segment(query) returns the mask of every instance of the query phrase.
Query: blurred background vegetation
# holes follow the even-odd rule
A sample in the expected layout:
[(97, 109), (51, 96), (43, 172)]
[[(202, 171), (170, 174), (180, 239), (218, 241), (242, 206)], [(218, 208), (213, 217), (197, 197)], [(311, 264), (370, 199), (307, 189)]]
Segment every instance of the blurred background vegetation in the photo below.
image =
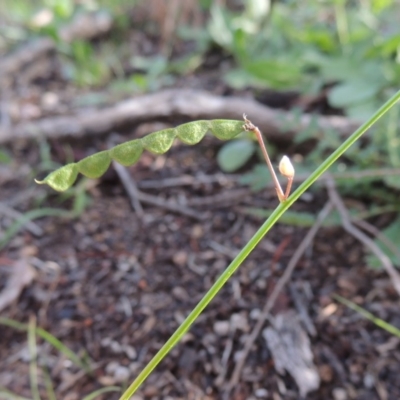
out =
[[(308, 176), (344, 139), (334, 130), (321, 131), (314, 122), (300, 132), (295, 126), (303, 114), (337, 116), (360, 122), (368, 117), (400, 87), (400, 0), (310, 0), (306, 1), (226, 0), (0, 0), (0, 130), (21, 122), (74, 113), (114, 104), (118, 101), (167, 88), (190, 88), (210, 91), (219, 96), (233, 96), (254, 99), (271, 108), (283, 110), (293, 116), (286, 129), (296, 131), (295, 140), (284, 149), (268, 142), (269, 152), (280, 157), (283, 149), (294, 162), (297, 176)], [(347, 205), (353, 220), (370, 219), (397, 248), (391, 249), (381, 240), (375, 241), (396, 265), (400, 265), (398, 246), (400, 235), (400, 165), (399, 108), (395, 106), (387, 117), (351, 149), (331, 170), (341, 194), (349, 200)], [(45, 216), (76, 217), (81, 215), (89, 204), (93, 183), (83, 178), (75, 187), (60, 195), (38, 188), (33, 179), (71, 161), (83, 158), (87, 152), (66, 141), (42, 138), (21, 143), (0, 144), (0, 175), (8, 169), (13, 175), (17, 164), (29, 170), (19, 179), (13, 177), (0, 190), (0, 198), (14, 198), (13, 207), (21, 209), (14, 215), (5, 215), (0, 225), (0, 251), (7, 246), (27, 222)], [(264, 190), (271, 180), (254, 138), (244, 134), (239, 138), (220, 146), (217, 159), (219, 168), (226, 173), (238, 172), (235, 184), (247, 185), (253, 191)], [(314, 201), (303, 208), (309, 211), (289, 210), (279, 222), (307, 228), (315, 223)], [(10, 72), (16, 55), (26, 61), (37, 46), (52, 50), (40, 58), (4, 78), (6, 67)], [(244, 212), (265, 218), (272, 210), (249, 207)], [(0, 324), (35, 333), (34, 322), (30, 328), (3, 320)], [(332, 213), (324, 225), (340, 226), (339, 214)], [(92, 35), (87, 15), (95, 16), (98, 30)], [(315, 203), (320, 200), (321, 186), (311, 189)], [(88, 147), (91, 153), (102, 149), (98, 142), (92, 141)], [(379, 261), (370, 255), (368, 264), (379, 267)], [(67, 351), (56, 341), (60, 353)], [(12, 250), (20, 248), (22, 240)]]
[[(296, 118), (306, 111), (317, 114), (342, 115), (361, 121), (372, 114), (400, 85), (400, 31), (399, 26), (400, 2), (393, 0), (312, 0), (308, 1), (222, 0), (144, 0), (60, 0), (24, 1), (2, 0), (0, 8), (0, 56), (10, 54), (24, 43), (47, 37), (56, 42), (57, 68), (49, 70), (48, 79), (40, 78), (35, 81), (43, 90), (54, 89), (71, 99), (68, 107), (100, 106), (134, 95), (155, 91), (167, 87), (184, 87), (208, 89), (223, 95), (250, 95), (268, 106), (290, 110)], [(398, 191), (400, 187), (400, 140), (398, 136), (399, 111), (395, 108), (366, 141), (360, 141), (334, 169), (342, 192), (360, 196), (369, 201), (371, 216), (387, 211), (398, 213)], [(291, 151), (298, 162), (297, 173), (309, 173), (343, 140), (337, 132), (316, 130), (311, 124), (309, 128), (297, 134)], [(223, 146), (218, 157), (219, 166), (226, 172), (233, 172), (243, 167), (257, 152), (255, 142), (246, 136)], [(92, 13), (112, 24), (112, 28), (92, 39), (68, 40), (65, 28), (80, 16)], [(251, 171), (244, 174), (240, 182), (260, 191), (269, 180), (265, 165), (256, 164)], [(47, 144), (41, 143), (42, 171), (54, 168)], [(347, 174), (367, 169), (380, 169), (384, 173), (368, 174), (362, 179), (348, 179)], [(393, 238), (400, 236), (400, 218), (385, 232)], [(0, 162), (7, 163), (12, 157), (6, 149), (0, 151)], [(3, 101), (8, 93), (3, 89)]]

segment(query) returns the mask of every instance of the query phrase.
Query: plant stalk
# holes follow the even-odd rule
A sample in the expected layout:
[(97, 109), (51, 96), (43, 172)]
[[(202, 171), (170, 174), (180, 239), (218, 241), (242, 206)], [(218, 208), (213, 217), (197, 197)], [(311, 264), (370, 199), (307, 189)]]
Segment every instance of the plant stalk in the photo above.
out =
[(205, 308), (218, 293), (225, 283), (235, 272), (251, 252), (287, 209), (345, 152), (372, 126), (400, 100), (400, 90), (390, 98), (369, 120), (364, 123), (315, 170), (297, 189), (286, 201), (280, 203), (274, 211), (244, 247), (213, 285), (193, 310), (177, 329), (170, 338), (149, 362), (133, 382), (123, 394), (119, 400), (129, 400), (136, 391), (154, 369), (177, 343), (188, 330)]

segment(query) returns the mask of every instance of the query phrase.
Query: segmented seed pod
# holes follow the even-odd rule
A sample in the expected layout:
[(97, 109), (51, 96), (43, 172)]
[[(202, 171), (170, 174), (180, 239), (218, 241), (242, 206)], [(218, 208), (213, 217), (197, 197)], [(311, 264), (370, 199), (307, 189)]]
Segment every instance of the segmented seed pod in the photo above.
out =
[(87, 157), (76, 163), (68, 164), (50, 173), (46, 178), (41, 181), (35, 180), (39, 184), (47, 184), (55, 190), (61, 192), (66, 190), (72, 186), (76, 180), (79, 173), (90, 178), (98, 178), (104, 174), (113, 160), (125, 166), (130, 166), (138, 161), (144, 149), (156, 154), (162, 154), (168, 151), (176, 138), (180, 139), (184, 144), (193, 145), (199, 143), (208, 131), (221, 140), (228, 140), (233, 138), (243, 132), (243, 122), (232, 120), (201, 120), (184, 124), (177, 127), (163, 130), (152, 133), (142, 138), (133, 140), (127, 142), (116, 146), (111, 149), (97, 153)]

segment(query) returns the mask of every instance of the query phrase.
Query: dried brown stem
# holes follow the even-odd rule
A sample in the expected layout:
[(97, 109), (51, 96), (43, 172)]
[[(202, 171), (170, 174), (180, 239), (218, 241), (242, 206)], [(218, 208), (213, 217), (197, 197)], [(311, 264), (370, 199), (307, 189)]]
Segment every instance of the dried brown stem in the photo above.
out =
[(285, 193), (283, 191), (275, 172), (272, 164), (266, 147), (261, 133), (258, 127), (257, 127), (249, 120), (247, 118), (245, 114), (243, 116), (245, 123), (243, 127), (245, 131), (253, 132), (258, 140), (259, 145), (261, 149), (267, 165), (272, 177), (277, 194), (279, 201), (282, 202), (286, 200), (289, 196), (293, 180), (293, 178), (288, 178), (288, 182), (287, 187)]

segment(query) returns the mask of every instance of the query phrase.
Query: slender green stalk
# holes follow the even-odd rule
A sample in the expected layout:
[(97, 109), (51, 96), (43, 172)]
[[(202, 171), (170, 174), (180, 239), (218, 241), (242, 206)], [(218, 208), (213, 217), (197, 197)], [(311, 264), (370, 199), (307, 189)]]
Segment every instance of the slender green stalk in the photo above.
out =
[(57, 400), (50, 374), (46, 366), (44, 366), (40, 369), (42, 369), (43, 380), (46, 388), (46, 391), (48, 400)]
[(111, 392), (120, 392), (121, 390), (121, 388), (116, 386), (108, 386), (110, 387), (105, 387), (97, 390), (84, 397), (82, 400), (93, 400), (97, 398), (99, 396), (104, 393)]
[(8, 243), (18, 232), (26, 223), (32, 220), (46, 216), (55, 216), (64, 217), (68, 218), (74, 215), (71, 211), (66, 211), (62, 209), (50, 208), (41, 208), (37, 209), (31, 210), (27, 212), (13, 223), (6, 231), (0, 239), (0, 250), (2, 250)]
[(34, 400), (41, 400), (39, 389), (38, 375), (37, 362), (37, 356), (36, 333), (35, 335), (36, 327), (36, 321), (35, 317), (31, 317), (28, 327), (28, 345), (30, 357), (29, 373), (30, 379), (30, 383), (32, 396)]
[(31, 400), (31, 399), (17, 395), (5, 388), (1, 386), (0, 387), (0, 399), (3, 400)]
[(178, 342), (205, 308), (217, 294), (223, 286), (239, 267), (255, 247), (278, 220), (283, 213), (344, 153), (373, 125), (392, 107), (400, 100), (400, 90), (389, 100), (366, 122), (359, 128), (335, 151), (309, 176), (287, 200), (279, 204), (275, 210), (261, 227), (250, 240), (213, 285), (189, 315), (182, 323), (171, 337), (150, 361), (138, 376), (123, 394), (119, 400), (129, 400), (136, 391), (153, 370)]
[(383, 320), (377, 317), (365, 309), (359, 306), (351, 301), (346, 299), (341, 296), (334, 294), (333, 296), (335, 299), (351, 309), (357, 312), (367, 319), (369, 320), (379, 327), (396, 336), (400, 338), (400, 329), (399, 329)]
[[(90, 367), (83, 362), (77, 354), (76, 354), (66, 346), (59, 340), (51, 334), (45, 330), (39, 327), (35, 327), (35, 334), (45, 340), (59, 351), (62, 353), (76, 365), (81, 368), (85, 370), (86, 372), (90, 372)], [(0, 317), (0, 325), (7, 326), (19, 330), (24, 331), (28, 331), (29, 325), (4, 317)]]

